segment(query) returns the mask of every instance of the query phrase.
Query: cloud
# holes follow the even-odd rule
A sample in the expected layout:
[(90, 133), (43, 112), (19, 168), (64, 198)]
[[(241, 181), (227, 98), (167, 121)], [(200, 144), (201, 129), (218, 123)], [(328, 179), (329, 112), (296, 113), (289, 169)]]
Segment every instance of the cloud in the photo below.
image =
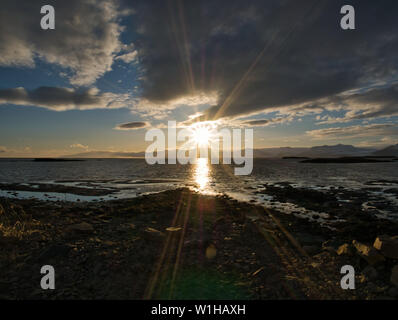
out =
[(137, 60), (137, 51), (132, 51), (132, 52), (121, 55), (117, 57), (116, 56), (116, 60), (121, 60), (126, 63), (130, 63)]
[(120, 108), (127, 107), (130, 98), (128, 94), (101, 93), (95, 88), (80, 90), (69, 88), (47, 87), (41, 87), (30, 91), (20, 87), (21, 88), (0, 89), (0, 104), (32, 105), (45, 108), (56, 111), (63, 111), (76, 109), (81, 110), (112, 108)]
[(118, 10), (118, 0), (92, 0), (82, 1), (78, 0), (60, 1), (50, 0), (45, 3), (55, 7), (55, 16), (56, 30), (42, 30), (39, 23), (41, 18), (40, 9), (43, 4), (41, 0), (18, 1), (18, 6), (14, 0), (2, 0), (0, 16), (0, 66), (35, 67), (37, 59), (61, 66), (71, 71), (70, 82), (75, 85), (83, 86), (92, 84), (106, 72), (110, 71), (115, 57), (122, 47), (119, 37), (122, 31), (119, 21), (120, 16), (132, 12)]
[(226, 117), (239, 117), (268, 110), (279, 110), (283, 112), (319, 112), (323, 109), (313, 103), (369, 84), (391, 79), (398, 70), (396, 55), (398, 47), (398, 22), (396, 15), (398, 3), (392, 0), (359, 2), (353, 4), (357, 9), (357, 30), (344, 31), (339, 27), (340, 9), (346, 2), (341, 0), (331, 1), (299, 1), (293, 0), (279, 1), (241, 0), (216, 1), (205, 0), (188, 2), (174, 1), (162, 2), (134, 1), (137, 14), (133, 22), (138, 38), (135, 44), (145, 74), (141, 81), (144, 100), (161, 109), (182, 97), (217, 92), (217, 102), (205, 112), (207, 119)]
[[(236, 123), (242, 125), (240, 126), (249, 127), (260, 127), (267, 126), (278, 123), (286, 123), (290, 122), (295, 118), (291, 116), (283, 117), (278, 117), (267, 119), (262, 119), (246, 120), (242, 120), (232, 121), (233, 126)], [(229, 121), (225, 122), (228, 123), (232, 123)]]
[(86, 150), (90, 149), (89, 148), (88, 146), (78, 143), (76, 143), (71, 145), (70, 144), (70, 148), (78, 148)]
[(313, 130), (308, 131), (305, 133), (315, 139), (330, 139), (353, 138), (373, 137), (378, 136), (398, 136), (398, 127), (393, 123), (387, 123), (383, 124), (379, 124), (359, 125), (344, 127), (327, 128), (323, 129)]
[(8, 153), (8, 156), (15, 155), (27, 155), (32, 153), (32, 149), (30, 146), (20, 147), (9, 148), (2, 146), (0, 146), (0, 153)]
[(130, 122), (128, 123), (119, 124), (114, 128), (117, 130), (135, 130), (144, 128), (149, 126), (150, 124), (146, 122)]
[(209, 105), (214, 104), (217, 100), (217, 94), (214, 92), (209, 92), (206, 94), (197, 92), (191, 95), (186, 96), (182, 96), (175, 99), (169, 101), (159, 102), (152, 101), (145, 98), (141, 98), (138, 102), (134, 104), (133, 111), (145, 116), (153, 118), (159, 120), (164, 119), (174, 110), (181, 107), (196, 107)]
[(270, 120), (266, 119), (263, 119), (259, 120), (249, 120), (242, 122), (243, 125), (250, 126), (264, 126), (269, 124), (270, 122)]
[(362, 92), (356, 92), (339, 96), (333, 97), (319, 105), (331, 109), (334, 107), (340, 108), (346, 110), (348, 110), (343, 117), (333, 117), (327, 116), (320, 119), (323, 120), (317, 123), (320, 124), (325, 124), (349, 122), (355, 120), (368, 120), (385, 117), (398, 116), (398, 84), (392, 84), (392, 85), (379, 88), (371, 88)]

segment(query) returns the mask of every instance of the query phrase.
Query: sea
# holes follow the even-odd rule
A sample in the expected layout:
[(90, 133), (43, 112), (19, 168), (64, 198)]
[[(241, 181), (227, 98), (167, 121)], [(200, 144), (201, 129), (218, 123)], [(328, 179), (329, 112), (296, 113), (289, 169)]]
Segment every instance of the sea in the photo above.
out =
[[(233, 165), (212, 165), (205, 159), (198, 159), (197, 164), (160, 164), (150, 165), (146, 163), (145, 159), (80, 159), (83, 161), (37, 162), (32, 159), (4, 159), (0, 160), (0, 184), (19, 184), (34, 187), (38, 184), (51, 184), (85, 188), (105, 188), (114, 192), (104, 196), (85, 196), (68, 193), (25, 191), (0, 190), (0, 197), (4, 197), (24, 199), (29, 198), (51, 201), (94, 201), (122, 199), (183, 187), (189, 187), (196, 191), (209, 195), (224, 194), (241, 201), (250, 201), (266, 205), (277, 204), (270, 196), (257, 192), (269, 184), (277, 185), (289, 183), (293, 187), (309, 188), (326, 191), (331, 188), (344, 188), (348, 190), (360, 190), (372, 186), (376, 195), (397, 206), (397, 196), (386, 191), (398, 188), (398, 162), (326, 164), (303, 163), (298, 159), (254, 159), (252, 174), (245, 176), (235, 176)], [(398, 217), (397, 212), (391, 214)], [(292, 210), (298, 210), (293, 206)]]

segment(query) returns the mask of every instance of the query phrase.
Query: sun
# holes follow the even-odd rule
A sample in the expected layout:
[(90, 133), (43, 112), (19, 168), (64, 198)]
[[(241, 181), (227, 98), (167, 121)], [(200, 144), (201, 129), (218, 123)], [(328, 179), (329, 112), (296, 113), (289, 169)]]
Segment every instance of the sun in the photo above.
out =
[(198, 128), (194, 130), (192, 137), (195, 143), (202, 146), (208, 144), (211, 137), (210, 131), (208, 128), (204, 127), (200, 128)]
[(214, 136), (214, 134), (215, 124), (211, 123), (207, 121), (208, 122), (201, 122), (193, 124), (190, 128), (191, 132), (191, 137), (194, 143), (198, 145), (199, 146), (207, 146)]

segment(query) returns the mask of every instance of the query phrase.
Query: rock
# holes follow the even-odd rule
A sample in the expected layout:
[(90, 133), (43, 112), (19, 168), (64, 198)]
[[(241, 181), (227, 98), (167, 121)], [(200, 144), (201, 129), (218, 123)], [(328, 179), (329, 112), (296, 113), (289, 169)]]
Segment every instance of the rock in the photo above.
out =
[(382, 255), (388, 258), (394, 259), (398, 259), (398, 238), (396, 237), (391, 237), (383, 235), (377, 237), (373, 245), (373, 247), (377, 249)]
[(165, 231), (174, 232), (179, 231), (183, 229), (180, 227), (169, 227), (165, 229), (167, 230)]
[(356, 249), (358, 254), (371, 265), (375, 265), (384, 261), (385, 259), (376, 249), (370, 246), (361, 243), (355, 240), (352, 241), (353, 245)]
[(159, 240), (164, 238), (165, 234), (162, 232), (154, 228), (148, 227), (145, 230), (145, 232), (143, 234), (144, 237), (150, 240), (159, 239)]
[(351, 245), (346, 243), (346, 244), (341, 245), (337, 250), (337, 254), (339, 255), (343, 255), (352, 256), (354, 253), (353, 247)]
[(391, 276), (390, 280), (393, 285), (397, 287), (398, 287), (398, 265), (396, 265), (392, 268), (391, 272)]
[(217, 254), (217, 250), (214, 244), (210, 244), (206, 249), (206, 258), (210, 260), (215, 258)]
[(69, 228), (70, 231), (75, 232), (89, 233), (94, 231), (94, 229), (92, 225), (88, 223), (84, 222), (81, 223), (72, 225)]
[(311, 245), (307, 246), (303, 246), (303, 250), (309, 255), (314, 255), (318, 253), (319, 253), (320, 250), (318, 246), (314, 245)]
[(366, 266), (362, 271), (363, 275), (364, 275), (370, 280), (374, 280), (378, 278), (378, 274), (377, 270), (374, 267), (370, 266)]
[(361, 274), (363, 275), (359, 275), (358, 278), (358, 279), (361, 284), (365, 283), (367, 279), (365, 275)]

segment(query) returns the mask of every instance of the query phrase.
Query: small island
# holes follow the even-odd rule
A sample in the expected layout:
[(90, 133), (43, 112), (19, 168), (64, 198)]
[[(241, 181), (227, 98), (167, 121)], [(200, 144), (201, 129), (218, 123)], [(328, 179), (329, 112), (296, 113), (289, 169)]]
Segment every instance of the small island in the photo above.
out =
[(86, 160), (78, 159), (73, 159), (55, 158), (36, 158), (32, 160), (35, 162), (62, 162), (79, 161), (84, 161)]

